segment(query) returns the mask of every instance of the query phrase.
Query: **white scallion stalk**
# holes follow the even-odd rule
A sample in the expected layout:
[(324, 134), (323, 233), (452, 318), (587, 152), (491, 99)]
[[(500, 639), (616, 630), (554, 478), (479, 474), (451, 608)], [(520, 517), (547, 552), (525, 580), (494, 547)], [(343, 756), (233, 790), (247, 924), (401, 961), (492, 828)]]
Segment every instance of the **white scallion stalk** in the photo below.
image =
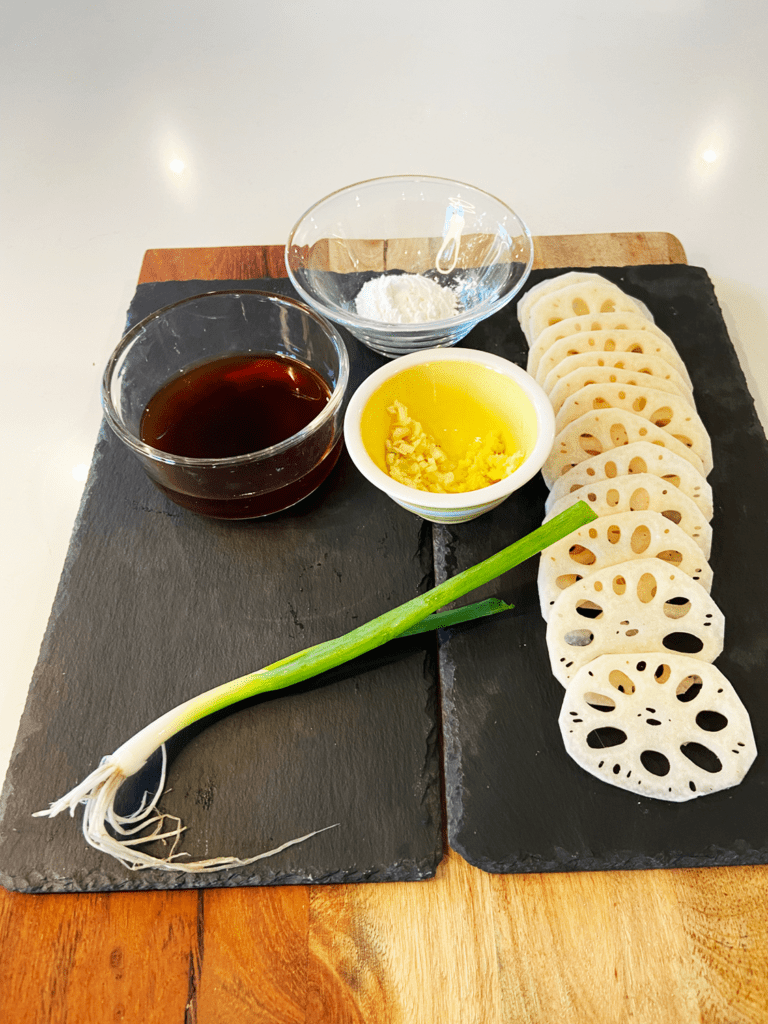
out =
[[(180, 820), (159, 810), (157, 806), (165, 784), (166, 767), (165, 742), (190, 725), (239, 701), (297, 684), (353, 659), (405, 633), (412, 632), (427, 617), (540, 552), (546, 547), (597, 517), (583, 501), (578, 503), (495, 555), (462, 572), (425, 593), (342, 636), (296, 653), (260, 670), (221, 685), (191, 699), (162, 715), (101, 761), (100, 765), (81, 783), (35, 816), (53, 817), (68, 809), (72, 817), (78, 804), (84, 804), (83, 833), (88, 844), (112, 856), (131, 870), (156, 869), (199, 873), (241, 867), (270, 856), (336, 826), (331, 825), (289, 841), (276, 848), (245, 859), (225, 856), (196, 861), (184, 861), (185, 854), (177, 850), (183, 828)], [(116, 794), (125, 780), (138, 772), (157, 749), (162, 749), (161, 778), (153, 798), (146, 793), (138, 809), (128, 816), (118, 815), (115, 809)], [(164, 857), (156, 857), (138, 848), (156, 840), (171, 840), (170, 852)]]

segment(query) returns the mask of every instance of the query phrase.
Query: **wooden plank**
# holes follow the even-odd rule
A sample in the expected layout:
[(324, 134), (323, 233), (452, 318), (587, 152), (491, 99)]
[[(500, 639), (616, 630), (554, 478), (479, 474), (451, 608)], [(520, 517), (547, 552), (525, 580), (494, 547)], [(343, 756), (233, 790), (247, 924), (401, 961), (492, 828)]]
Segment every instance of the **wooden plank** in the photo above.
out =
[[(149, 249), (145, 254), (137, 283), (144, 283), (171, 280), (232, 280), (287, 276), (284, 263), (284, 247), (279, 245), (165, 249)], [(591, 235), (539, 236), (534, 239), (534, 268), (580, 266), (619, 266), (630, 264), (687, 262), (682, 244), (672, 234), (635, 232)], [(384, 242), (365, 242), (369, 254), (366, 259), (361, 242), (361, 258), (364, 264), (356, 269), (384, 269)], [(327, 256), (328, 269), (344, 272), (353, 269), (342, 246), (337, 245)], [(388, 243), (386, 269), (402, 268), (402, 244), (412, 249), (410, 240), (401, 244)], [(425, 258), (428, 266), (433, 265), (438, 247), (437, 240), (423, 240), (427, 247)]]
[(260, 246), (207, 247), (170, 249), (150, 249), (145, 253), (138, 280), (138, 284), (171, 280), (178, 281), (197, 279), (204, 280), (243, 280), (267, 277), (287, 277), (283, 255), (285, 246), (275, 245)]
[[(26, 896), (0, 891), (0, 1019), (6, 1024), (125, 1021), (209, 1024), (257, 1022), (432, 1024), (436, 1022), (562, 1024), (628, 1020), (641, 1024), (762, 1024), (768, 1017), (768, 867), (518, 876), (484, 874), (450, 851), (432, 881), (391, 885), (95, 895)], [(557, 236), (536, 239), (537, 265), (577, 266), (685, 262), (683, 247), (670, 235), (657, 233), (599, 236)], [(230, 257), (225, 250), (149, 250), (142, 268), (143, 281), (193, 278), (259, 277), (263, 249), (245, 247)], [(275, 272), (276, 256), (266, 259)]]
[(657, 232), (637, 232), (633, 233), (611, 233), (587, 235), (541, 236), (534, 238), (534, 269), (569, 267), (611, 266), (686, 263), (687, 259), (683, 247), (677, 238), (669, 233)]
[(177, 1022), (185, 1021), (185, 1008), (194, 995), (202, 953), (198, 895), (194, 892), (161, 892), (135, 901), (129, 894), (29, 897), (0, 890), (0, 1019), (5, 1024), (56, 1024), (75, 1021), (91, 1024), (118, 1020), (126, 1024), (146, 1024), (150, 1021)]

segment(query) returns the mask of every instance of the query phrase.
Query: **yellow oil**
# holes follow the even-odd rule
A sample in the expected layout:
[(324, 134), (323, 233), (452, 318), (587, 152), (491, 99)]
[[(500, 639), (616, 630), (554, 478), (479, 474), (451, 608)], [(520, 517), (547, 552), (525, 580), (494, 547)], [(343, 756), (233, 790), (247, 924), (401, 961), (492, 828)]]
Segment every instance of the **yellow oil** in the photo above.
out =
[(526, 458), (536, 442), (536, 415), (533, 405), (517, 383), (495, 369), (458, 358), (454, 360), (439, 360), (406, 369), (383, 383), (369, 399), (362, 416), (361, 429), (363, 442), (371, 458), (385, 473), (385, 441), (390, 429), (391, 416), (387, 410), (396, 399), (407, 406), (408, 412), (443, 449), (453, 462), (461, 459), (472, 442), (483, 439), (491, 432), (501, 431), (508, 452), (521, 450)]

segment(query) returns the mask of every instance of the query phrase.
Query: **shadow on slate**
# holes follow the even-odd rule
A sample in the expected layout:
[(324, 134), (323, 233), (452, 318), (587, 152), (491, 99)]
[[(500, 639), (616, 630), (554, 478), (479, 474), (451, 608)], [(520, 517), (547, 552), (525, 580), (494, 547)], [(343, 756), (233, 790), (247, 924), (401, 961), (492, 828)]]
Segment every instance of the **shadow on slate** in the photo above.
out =
[[(710, 476), (715, 505), (711, 563), (714, 573), (713, 597), (726, 616), (725, 651), (715, 663), (735, 687), (751, 715), (759, 756), (741, 786), (679, 805), (638, 796), (605, 784), (579, 768), (564, 752), (557, 721), (563, 690), (550, 671), (536, 588), (536, 559), (486, 590), (515, 602), (515, 611), (480, 624), (472, 634), (456, 634), (441, 645), (439, 654), (449, 844), (472, 864), (491, 872), (536, 872), (768, 863), (768, 690), (764, 681), (768, 667), (768, 531), (764, 528), (768, 494), (768, 446), (706, 271), (699, 268), (678, 265), (594, 269), (646, 303), (659, 326), (673, 339), (691, 374), (699, 413), (713, 440), (714, 469)], [(540, 524), (547, 492), (540, 476), (503, 505), (476, 522), (435, 530), (435, 581), (469, 566)], [(490, 349), (525, 366), (527, 348), (512, 308), (479, 326), (471, 335), (472, 347)], [(565, 271), (534, 271), (527, 286)]]
[[(318, 642), (340, 635), (432, 586), (431, 533), (421, 521), (386, 499), (359, 475), (345, 454), (320, 490), (293, 509), (262, 520), (238, 523), (202, 519), (167, 502), (108, 429), (103, 426), (8, 772), (0, 810), (0, 884), (28, 892), (159, 889), (269, 884), (363, 882), (432, 877), (442, 855), (435, 642), (431, 634), (395, 643), (283, 695), (250, 701), (171, 742), (166, 812), (178, 815), (187, 827), (181, 847), (196, 858), (224, 855), (247, 857), (324, 826), (338, 826), (284, 852), (244, 868), (204, 875), (152, 871), (132, 872), (86, 845), (80, 830), (81, 811), (49, 820), (30, 817), (84, 778), (104, 756), (160, 714), (193, 695)], [(141, 284), (130, 308), (129, 325), (165, 304), (202, 291), (252, 287), (294, 294), (287, 280)], [(347, 336), (354, 386), (384, 361)], [(151, 788), (158, 765), (151, 762), (139, 782)]]

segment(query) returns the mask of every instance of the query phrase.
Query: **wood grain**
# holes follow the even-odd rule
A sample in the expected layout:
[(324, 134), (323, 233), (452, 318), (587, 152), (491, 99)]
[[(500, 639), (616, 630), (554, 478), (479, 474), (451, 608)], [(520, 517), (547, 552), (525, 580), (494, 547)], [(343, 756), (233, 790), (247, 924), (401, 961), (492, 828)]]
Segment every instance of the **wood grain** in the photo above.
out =
[[(540, 236), (534, 239), (534, 269), (580, 266), (611, 266), (683, 263), (687, 262), (682, 244), (672, 234), (635, 232), (591, 235)], [(139, 277), (139, 284), (169, 280), (243, 280), (267, 277), (286, 277), (283, 246), (270, 246), (151, 249), (145, 253)], [(379, 269), (400, 267), (402, 248), (390, 243), (386, 250), (383, 242), (370, 241), (361, 246), (361, 258), (364, 264)], [(333, 252), (318, 253), (318, 261), (326, 260), (329, 268), (345, 272), (352, 269), (342, 250), (337, 247)], [(431, 267), (438, 248), (436, 240), (422, 239), (423, 246)], [(409, 240), (406, 246), (409, 250), (418, 247), (418, 240)]]
[[(592, 1024), (764, 1024), (768, 1019), (768, 867), (533, 875), (488, 875), (449, 850), (434, 880), (416, 883), (29, 897), (0, 891), (0, 1020), (5, 1024), (104, 1024), (113, 1020), (141, 1024), (452, 1024)], [(537, 237), (536, 266), (577, 266), (686, 262), (682, 246), (671, 234)], [(252, 278), (284, 275), (281, 246), (148, 251), (140, 280)]]

